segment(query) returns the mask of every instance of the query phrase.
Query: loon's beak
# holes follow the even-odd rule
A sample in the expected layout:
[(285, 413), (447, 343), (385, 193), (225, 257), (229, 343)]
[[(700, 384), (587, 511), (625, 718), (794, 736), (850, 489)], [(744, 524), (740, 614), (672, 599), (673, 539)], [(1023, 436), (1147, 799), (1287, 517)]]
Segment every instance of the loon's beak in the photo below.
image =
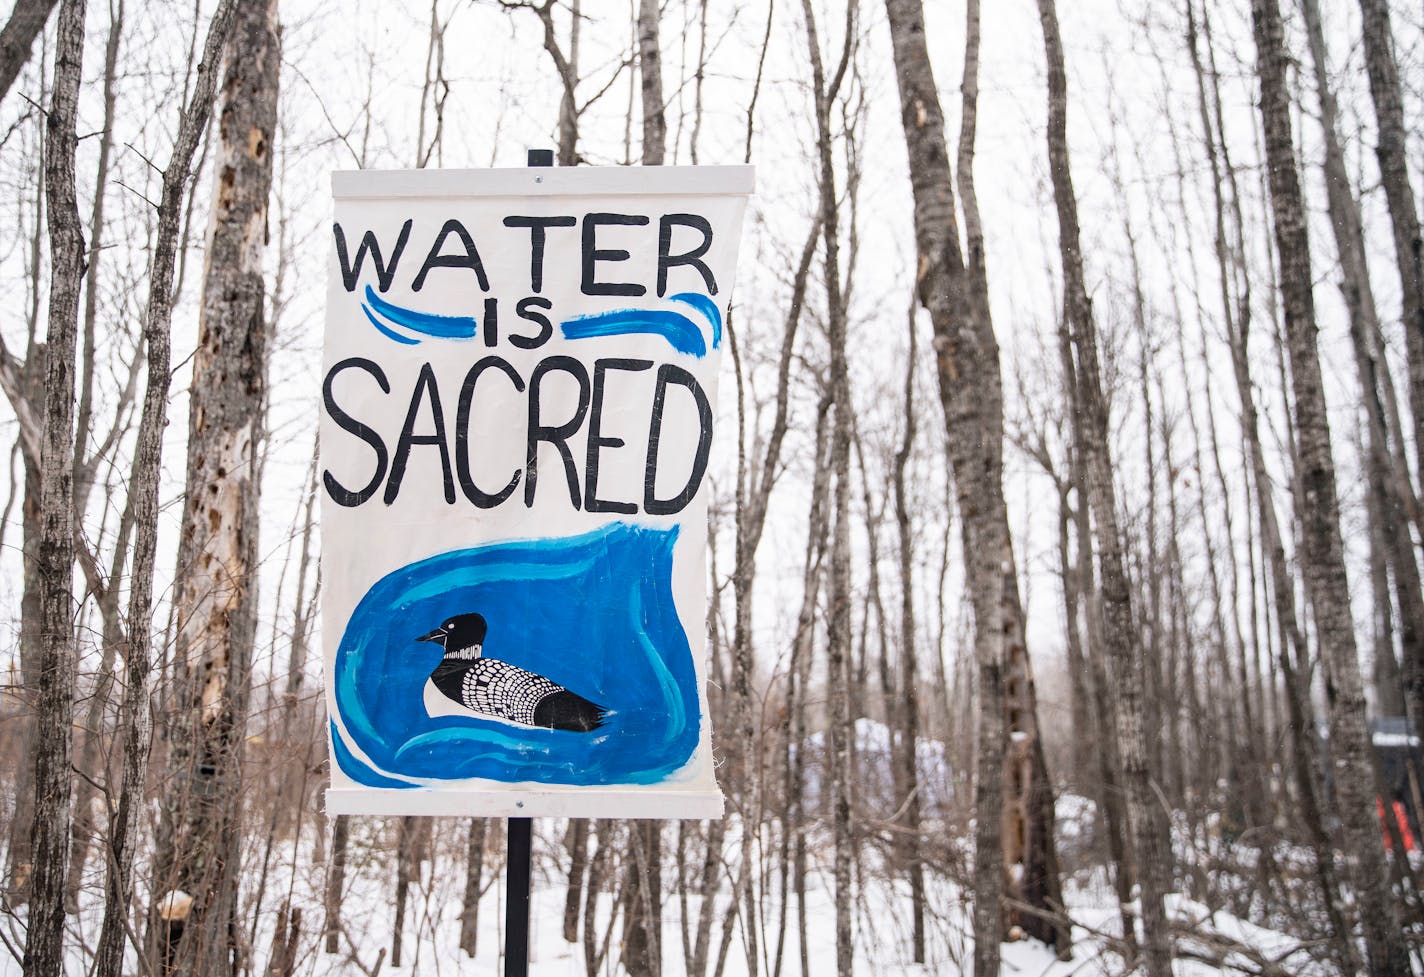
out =
[(443, 644), (444, 639), (448, 636), (448, 632), (442, 626), (424, 635), (420, 636), (415, 639), (417, 641)]

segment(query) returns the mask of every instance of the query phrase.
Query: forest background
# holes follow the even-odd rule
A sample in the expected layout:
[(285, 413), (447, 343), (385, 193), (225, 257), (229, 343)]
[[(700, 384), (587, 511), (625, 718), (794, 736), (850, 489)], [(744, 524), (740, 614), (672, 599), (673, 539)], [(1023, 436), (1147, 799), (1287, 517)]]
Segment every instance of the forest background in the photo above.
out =
[(7, 669), (0, 719), (3, 973), (276, 974), (448, 969), (498, 956), (500, 828), (479, 820), (324, 818), (320, 805), (326, 747), (319, 660), (316, 411), (333, 168), (522, 166), (528, 147), (555, 147), (561, 166), (755, 162), (759, 177), (733, 303), (710, 486), (710, 696), (728, 818), (712, 822), (539, 824), (540, 960), (575, 973), (975, 972), (1192, 972), (1405, 974), (1424, 966), (1419, 820), (1418, 718), (1424, 705), (1421, 478), (1424, 424), (1424, 290), (1418, 210), (1424, 9), (1377, 0), (1004, 3), (847, 0), (432, 1), (432, 5), (20, 0), (0, 38), (0, 283), (9, 486), (0, 520), (0, 603)]

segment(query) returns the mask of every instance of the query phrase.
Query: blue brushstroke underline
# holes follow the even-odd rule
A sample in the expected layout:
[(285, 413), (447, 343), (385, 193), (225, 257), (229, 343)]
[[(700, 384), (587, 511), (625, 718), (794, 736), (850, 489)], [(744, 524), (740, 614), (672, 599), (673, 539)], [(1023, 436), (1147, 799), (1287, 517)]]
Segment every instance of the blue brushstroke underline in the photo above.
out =
[(472, 316), (450, 316), (421, 312), (396, 305), (379, 297), (371, 286), (367, 285), (365, 291), (366, 303), (362, 304), (367, 316), (382, 333), (401, 342), (417, 343), (421, 340), (402, 338), (382, 326), (371, 313), (371, 309), (391, 322), (410, 331), (433, 338), (454, 339), (473, 339), (478, 332), (478, 321)]

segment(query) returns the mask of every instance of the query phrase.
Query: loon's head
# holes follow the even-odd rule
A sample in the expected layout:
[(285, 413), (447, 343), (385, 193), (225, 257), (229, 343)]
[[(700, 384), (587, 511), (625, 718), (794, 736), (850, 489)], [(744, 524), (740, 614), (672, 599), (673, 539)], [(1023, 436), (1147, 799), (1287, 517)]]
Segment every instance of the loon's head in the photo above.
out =
[(477, 613), (467, 613), (449, 618), (433, 631), (421, 636), (415, 640), (439, 644), (444, 650), (446, 659), (472, 660), (480, 657), (482, 653), (482, 644), (487, 631), (487, 624), (483, 616)]

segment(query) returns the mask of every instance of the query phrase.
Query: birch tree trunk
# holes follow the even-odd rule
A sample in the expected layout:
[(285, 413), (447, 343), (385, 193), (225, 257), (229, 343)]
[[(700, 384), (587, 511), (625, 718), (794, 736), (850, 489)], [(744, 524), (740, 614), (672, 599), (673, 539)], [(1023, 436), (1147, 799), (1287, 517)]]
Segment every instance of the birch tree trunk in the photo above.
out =
[(73, 506), (73, 424), (75, 404), (75, 364), (80, 289), (85, 247), (79, 221), (75, 183), (76, 116), (84, 42), (85, 0), (65, 0), (58, 24), (53, 91), (47, 122), (44, 165), (51, 261), (50, 300), (46, 344), (43, 421), (39, 472), (40, 532), (35, 563), (40, 583), (39, 656), (35, 706), (33, 835), (30, 904), (23, 963), (26, 975), (58, 977), (63, 969), (64, 892), (68, 863), (72, 734), (76, 669)]
[(258, 525), (256, 470), (263, 427), (267, 342), (262, 261), (266, 238), (280, 59), (276, 0), (240, 4), (228, 50), (212, 215), (190, 406), (188, 468), (176, 583), (177, 631), (175, 651), (176, 727), (172, 733), (169, 788), (162, 804), (156, 894), (180, 889), (194, 897), (193, 913), (174, 952), (178, 974), (221, 975), (231, 969), (231, 929), (236, 907), (242, 769), (240, 763), (245, 726), (255, 622)]
[(642, 165), (662, 165), (665, 157), (666, 127), (661, 74), (661, 57), (659, 39), (659, 0), (639, 0), (637, 23), (641, 85), (643, 137)]
[(1253, 0), (1252, 13), (1273, 223), (1278, 252), (1298, 458), (1296, 506), (1301, 528), (1301, 563), (1328, 680), (1335, 693), (1328, 697), (1331, 733), (1329, 746), (1340, 810), (1341, 832), (1358, 902), (1371, 974), (1398, 977), (1410, 973), (1397, 907), (1390, 887), (1375, 809), (1374, 774), (1343, 552), (1334, 468), (1317, 345), (1310, 256), (1303, 201), (1295, 165), (1282, 23), (1277, 0)]
[(1116, 729), (1141, 899), (1148, 977), (1169, 977), (1171, 969), (1170, 935), (1163, 899), (1170, 883), (1169, 852), (1164, 817), (1159, 817), (1148, 762), (1151, 752), (1145, 722), (1146, 676), (1150, 667), (1134, 616), (1123, 556), (1110, 456), (1108, 414), (1098, 359), (1096, 326), (1084, 279), (1076, 196), (1072, 182), (1066, 134), (1067, 97), (1066, 78), (1055, 0), (1038, 0), (1048, 71), (1048, 156), (1058, 216), (1064, 292), (1064, 318), (1075, 357), (1071, 382), (1078, 395), (1073, 420), (1074, 438), (1083, 461), (1098, 557), (1105, 645), (1114, 678)]
[[(1032, 683), (1023, 637), (1023, 620), (1002, 484), (1003, 408), (998, 346), (989, 310), (982, 235), (971, 181), (977, 85), (978, 5), (969, 4), (966, 52), (964, 124), (960, 149), (960, 184), (970, 251), (967, 265), (961, 249), (943, 120), (924, 34), (923, 10), (919, 0), (886, 0), (915, 205), (919, 298), (931, 316), (942, 410), (944, 414), (975, 627), (974, 644), (979, 693), (975, 855), (975, 975), (998, 974), (1006, 851), (1005, 827), (1010, 829), (1014, 852), (1024, 860), (1019, 892), (1030, 902), (1057, 901), (1058, 885), (1052, 852), (1052, 798), (1046, 791), (1046, 770), (1036, 736)], [(1017, 732), (1012, 769), (1006, 767), (1006, 741), (1010, 727)], [(1006, 690), (1006, 668), (1015, 678)], [(1056, 941), (1050, 926), (1042, 937)]]
[(148, 684), (151, 665), (151, 612), (159, 503), (158, 494), (163, 433), (166, 426), (170, 363), (170, 334), (174, 275), (181, 210), (194, 154), (209, 119), (221, 56), (236, 0), (227, 0), (213, 14), (191, 98), (181, 114), (172, 157), (163, 175), (144, 329), (148, 372), (129, 491), (134, 537), (128, 617), (130, 629), (125, 650), (125, 689), (121, 712), (123, 735), (122, 773), (118, 800), (111, 824), (104, 913), (95, 963), (95, 977), (119, 977), (122, 969), (125, 937), (130, 930), (128, 908), (134, 887), (133, 864), (144, 805), (152, 722)]

